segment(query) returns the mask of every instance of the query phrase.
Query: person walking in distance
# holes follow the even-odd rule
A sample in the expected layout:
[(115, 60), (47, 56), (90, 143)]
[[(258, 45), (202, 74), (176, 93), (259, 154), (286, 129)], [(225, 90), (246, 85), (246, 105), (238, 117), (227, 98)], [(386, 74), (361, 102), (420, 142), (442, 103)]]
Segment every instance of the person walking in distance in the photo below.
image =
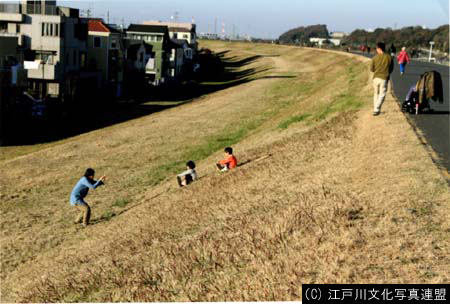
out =
[(396, 46), (395, 48), (394, 44), (391, 44), (391, 46), (389, 50), (392, 57), (395, 57), (396, 53)]
[(407, 52), (406, 51), (406, 47), (402, 47), (402, 50), (397, 57), (398, 62), (400, 66), (400, 71), (401, 75), (404, 75), (406, 64), (410, 63), (410, 58)]
[(374, 110), (373, 115), (376, 116), (380, 115), (381, 108), (386, 96), (389, 79), (394, 67), (392, 57), (385, 53), (385, 44), (381, 42), (378, 42), (376, 48), (377, 55), (371, 60), (370, 71), (373, 72), (374, 101)]
[(71, 193), (70, 200), (70, 204), (78, 209), (79, 213), (75, 220), (75, 223), (78, 224), (82, 222), (85, 227), (89, 224), (91, 210), (88, 204), (84, 199), (87, 195), (90, 189), (94, 189), (104, 184), (103, 182), (106, 180), (106, 176), (102, 176), (98, 181), (94, 181), (95, 171), (89, 167), (85, 172), (84, 176), (79, 180), (73, 189)]

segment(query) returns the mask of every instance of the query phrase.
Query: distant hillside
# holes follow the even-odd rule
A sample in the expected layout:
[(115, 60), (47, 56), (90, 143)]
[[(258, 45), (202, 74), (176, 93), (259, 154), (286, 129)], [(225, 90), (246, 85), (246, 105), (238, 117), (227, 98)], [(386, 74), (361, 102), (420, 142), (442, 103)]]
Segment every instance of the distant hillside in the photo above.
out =
[(298, 44), (305, 44), (309, 43), (309, 38), (313, 37), (324, 38), (329, 38), (329, 33), (326, 25), (311, 25), (313, 26), (300, 27), (290, 30), (286, 32), (279, 37), (279, 42), (282, 43), (289, 44), (293, 43)]
[(393, 30), (389, 28), (384, 29), (380, 28), (377, 29), (373, 32), (368, 32), (364, 30), (358, 29), (354, 31), (348, 36), (344, 38), (343, 43), (354, 45), (362, 45), (360, 44), (375, 45), (377, 42), (382, 41), (389, 45), (392, 43), (398, 47), (404, 46), (409, 47), (429, 47), (429, 41), (435, 41), (435, 48), (443, 52), (449, 52), (449, 25), (443, 25), (435, 29), (424, 29), (419, 26), (406, 27), (398, 30)]

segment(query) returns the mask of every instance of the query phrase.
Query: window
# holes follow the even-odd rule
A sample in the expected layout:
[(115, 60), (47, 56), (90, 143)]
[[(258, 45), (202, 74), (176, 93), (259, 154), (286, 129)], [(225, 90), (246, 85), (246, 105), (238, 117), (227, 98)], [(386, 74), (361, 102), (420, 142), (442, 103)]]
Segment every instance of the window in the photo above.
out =
[(188, 39), (189, 38), (188, 34), (183, 34), (183, 39)]
[(101, 46), (101, 37), (95, 36), (94, 39), (94, 47), (96, 48), (100, 48)]
[(77, 59), (78, 55), (77, 57), (77, 52), (75, 49), (73, 52), (73, 65), (76, 66), (77, 64)]
[(117, 47), (117, 41), (114, 37), (111, 41), (111, 48), (116, 49)]
[(43, 36), (52, 37), (58, 37), (59, 35), (59, 24), (53, 23), (42, 23), (41, 31), (41, 35)]
[(173, 33), (173, 38), (176, 39), (178, 38), (178, 33)]
[(156, 39), (156, 41), (161, 42), (162, 40), (162, 36), (157, 36)]
[(35, 56), (35, 60), (36, 59), (42, 60), (45, 64), (49, 64), (50, 65), (54, 64), (54, 56), (57, 54), (52, 52), (42, 51), (44, 52), (37, 52)]
[(16, 27), (16, 33), (20, 33), (20, 24), (17, 24)]
[(80, 67), (82, 68), (86, 68), (86, 54), (84, 52), (80, 52)]
[(150, 58), (147, 63), (146, 66), (147, 69), (150, 70), (154, 70), (155, 68), (155, 60), (154, 58)]

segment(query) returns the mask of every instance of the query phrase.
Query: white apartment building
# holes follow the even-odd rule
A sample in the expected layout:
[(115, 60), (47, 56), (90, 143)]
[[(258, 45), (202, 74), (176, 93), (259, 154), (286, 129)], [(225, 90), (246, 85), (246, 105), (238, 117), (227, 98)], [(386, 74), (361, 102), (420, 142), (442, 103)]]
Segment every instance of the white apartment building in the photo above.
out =
[(18, 3), (0, 3), (0, 36), (17, 36), (20, 46), (25, 49), (25, 58), (24, 65), (27, 70), (28, 84), (29, 89), (40, 97), (59, 97), (70, 90), (72, 80), (82, 67), (86, 65), (87, 47), (87, 22), (79, 18), (79, 13), (78, 9), (57, 6), (55, 1), (47, 1), (43, 0), (37, 1), (22, 0)]

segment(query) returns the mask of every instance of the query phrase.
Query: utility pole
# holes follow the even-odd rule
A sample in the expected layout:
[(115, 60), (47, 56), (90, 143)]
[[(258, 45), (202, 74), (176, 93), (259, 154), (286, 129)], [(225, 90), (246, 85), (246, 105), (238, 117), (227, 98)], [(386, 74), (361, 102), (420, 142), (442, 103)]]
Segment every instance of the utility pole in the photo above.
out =
[(44, 86), (45, 80), (44, 82), (45, 76), (44, 68), (45, 64), (45, 61), (43, 59), (43, 52), (42, 41), (41, 43), (41, 55), (42, 71), (42, 75), (41, 92), (41, 101), (43, 101), (44, 97)]
[(107, 24), (110, 24), (110, 18), (109, 9), (107, 12)]

